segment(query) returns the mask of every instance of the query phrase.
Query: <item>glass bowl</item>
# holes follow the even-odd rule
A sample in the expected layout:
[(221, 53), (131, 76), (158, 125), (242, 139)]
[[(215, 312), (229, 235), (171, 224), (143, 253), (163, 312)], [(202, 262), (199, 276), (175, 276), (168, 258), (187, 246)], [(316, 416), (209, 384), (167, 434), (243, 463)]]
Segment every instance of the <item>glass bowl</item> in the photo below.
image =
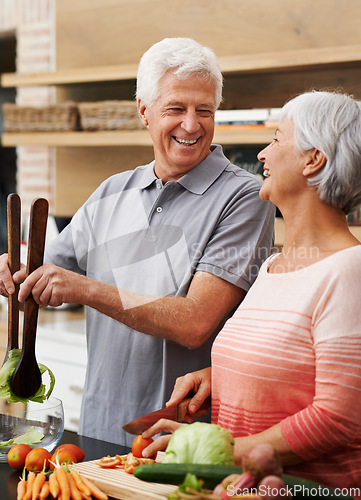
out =
[(46, 448), (50, 453), (56, 448), (64, 432), (64, 418), (63, 405), (61, 400), (51, 396), (49, 399), (42, 403), (33, 402), (23, 403), (10, 403), (5, 399), (0, 399), (0, 463), (7, 462), (7, 454), (9, 450), (16, 442), (7, 442), (23, 435), (32, 427), (44, 436), (39, 443), (28, 443), (34, 448), (39, 447)]

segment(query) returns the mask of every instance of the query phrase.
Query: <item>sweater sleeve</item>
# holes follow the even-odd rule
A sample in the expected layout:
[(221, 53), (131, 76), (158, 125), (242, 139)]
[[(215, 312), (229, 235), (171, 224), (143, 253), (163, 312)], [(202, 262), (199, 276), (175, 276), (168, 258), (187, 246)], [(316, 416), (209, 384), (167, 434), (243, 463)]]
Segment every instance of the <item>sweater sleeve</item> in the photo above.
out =
[(306, 460), (310, 460), (337, 447), (350, 443), (359, 435), (361, 428), (361, 319), (359, 270), (355, 273), (355, 269), (350, 265), (349, 269), (343, 269), (343, 273), (335, 272), (333, 277), (325, 287), (315, 309), (312, 328), (314, 344), (316, 370), (315, 395), (311, 404), (301, 411), (281, 421), (281, 431), (293, 451)]

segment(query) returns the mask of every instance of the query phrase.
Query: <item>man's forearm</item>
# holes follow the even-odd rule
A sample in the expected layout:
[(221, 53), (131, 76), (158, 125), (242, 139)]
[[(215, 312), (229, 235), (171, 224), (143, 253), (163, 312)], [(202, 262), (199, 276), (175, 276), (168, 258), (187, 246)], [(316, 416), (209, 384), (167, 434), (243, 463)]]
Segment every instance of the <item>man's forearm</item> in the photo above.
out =
[(111, 285), (92, 280), (88, 280), (88, 285), (85, 289), (85, 296), (82, 303), (91, 307), (134, 329), (143, 333), (173, 341), (190, 348), (196, 348), (202, 345), (216, 329), (226, 315), (241, 301), (245, 292), (221, 279), (207, 273), (197, 273), (193, 279), (190, 288), (186, 297), (151, 297), (134, 294), (124, 290), (120, 290)]

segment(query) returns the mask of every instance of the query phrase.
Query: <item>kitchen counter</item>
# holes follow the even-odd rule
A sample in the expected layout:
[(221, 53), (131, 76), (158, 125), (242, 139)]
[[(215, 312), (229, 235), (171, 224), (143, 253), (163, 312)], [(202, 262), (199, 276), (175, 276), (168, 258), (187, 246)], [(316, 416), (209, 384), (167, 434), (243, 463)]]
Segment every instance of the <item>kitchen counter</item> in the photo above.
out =
[[(124, 454), (128, 453), (130, 449), (115, 444), (81, 436), (73, 432), (65, 431), (59, 444), (66, 443), (72, 443), (78, 445), (85, 453), (85, 461), (96, 459), (106, 455)], [(16, 500), (16, 490), (19, 478), (19, 472), (14, 470), (6, 463), (0, 463), (0, 484), (1, 500)]]

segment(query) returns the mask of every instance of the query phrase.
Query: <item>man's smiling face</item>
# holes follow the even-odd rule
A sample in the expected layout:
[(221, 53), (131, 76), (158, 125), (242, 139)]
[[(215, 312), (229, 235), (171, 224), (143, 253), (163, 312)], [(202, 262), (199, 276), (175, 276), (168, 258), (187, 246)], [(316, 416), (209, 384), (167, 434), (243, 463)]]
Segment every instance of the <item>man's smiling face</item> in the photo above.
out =
[(139, 113), (143, 121), (149, 128), (154, 147), (155, 161), (155, 174), (164, 181), (178, 179), (198, 164), (209, 154), (214, 132), (214, 116), (216, 108), (215, 101), (215, 87), (212, 82), (197, 74), (191, 75), (184, 79), (180, 79), (171, 72), (167, 72), (161, 79), (159, 83), (159, 98), (150, 106), (145, 106), (141, 99), (138, 104)]

